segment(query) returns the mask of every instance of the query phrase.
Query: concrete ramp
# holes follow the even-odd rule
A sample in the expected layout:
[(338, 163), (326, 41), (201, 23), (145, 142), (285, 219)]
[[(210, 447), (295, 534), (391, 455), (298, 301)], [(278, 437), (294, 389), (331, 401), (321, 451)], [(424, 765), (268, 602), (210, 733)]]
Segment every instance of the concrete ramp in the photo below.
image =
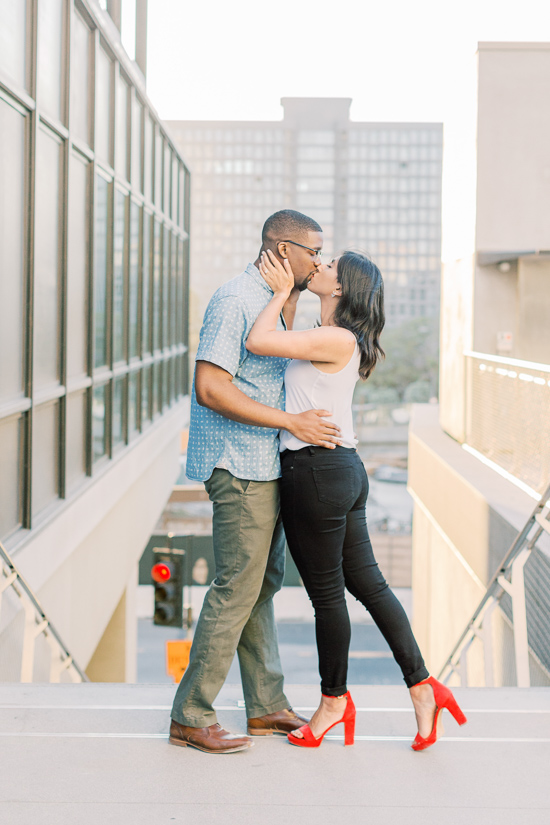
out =
[[(427, 752), (415, 753), (409, 747), (415, 732), (414, 716), (405, 687), (361, 686), (351, 689), (358, 711), (356, 745), (343, 748), (343, 728), (337, 727), (317, 751), (301, 750), (290, 745), (284, 737), (257, 738), (251, 751), (214, 757), (191, 748), (170, 747), (166, 741), (173, 688), (169, 686), (90, 684), (75, 685), (0, 685), (0, 819), (3, 825), (166, 825), (184, 823), (191, 825), (261, 825), (296, 823), (305, 825), (537, 825), (550, 823), (550, 688), (456, 689), (455, 693), (470, 721), (460, 729), (446, 711), (444, 717), (446, 736)], [(227, 685), (218, 698), (219, 722), (234, 732), (246, 730), (241, 688)], [(308, 715), (318, 703), (318, 688), (311, 686), (288, 686), (287, 693), (295, 708)]]

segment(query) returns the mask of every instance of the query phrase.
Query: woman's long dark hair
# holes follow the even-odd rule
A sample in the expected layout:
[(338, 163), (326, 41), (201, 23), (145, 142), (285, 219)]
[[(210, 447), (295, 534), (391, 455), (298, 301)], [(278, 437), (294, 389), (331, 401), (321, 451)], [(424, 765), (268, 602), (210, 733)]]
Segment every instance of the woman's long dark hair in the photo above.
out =
[(357, 252), (347, 251), (338, 259), (337, 276), (342, 292), (332, 320), (336, 326), (348, 329), (356, 336), (361, 352), (359, 374), (362, 379), (367, 379), (379, 359), (386, 355), (378, 342), (385, 323), (383, 279), (379, 269), (368, 257)]

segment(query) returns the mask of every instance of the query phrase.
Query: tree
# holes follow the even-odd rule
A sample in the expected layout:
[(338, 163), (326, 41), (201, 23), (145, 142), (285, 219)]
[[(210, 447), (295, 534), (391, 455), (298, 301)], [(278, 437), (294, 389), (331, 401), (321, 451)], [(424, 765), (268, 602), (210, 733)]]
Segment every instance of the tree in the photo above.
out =
[[(412, 384), (424, 381), (428, 386), (428, 397), (437, 396), (438, 388), (439, 344), (439, 318), (418, 318), (405, 323), (397, 327), (390, 327), (382, 333), (381, 344), (387, 356), (379, 362), (367, 382), (360, 381), (357, 386), (354, 399), (356, 403), (368, 403), (376, 390), (391, 388), (397, 392), (400, 399), (404, 399), (406, 389)], [(426, 393), (426, 387), (422, 387), (422, 398)], [(410, 390), (416, 396), (417, 390)]]

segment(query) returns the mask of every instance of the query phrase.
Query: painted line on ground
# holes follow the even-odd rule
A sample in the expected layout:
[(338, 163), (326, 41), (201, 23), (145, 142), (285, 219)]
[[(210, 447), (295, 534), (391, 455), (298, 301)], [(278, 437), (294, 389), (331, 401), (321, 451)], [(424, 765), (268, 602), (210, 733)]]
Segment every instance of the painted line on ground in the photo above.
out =
[[(69, 705), (65, 706), (59, 705), (30, 705), (0, 704), (0, 710), (18, 710), (27, 709), (67, 711), (74, 710), (125, 711), (168, 711), (172, 710), (172, 705), (153, 705), (149, 706), (139, 705)], [(500, 709), (489, 708), (485, 709), (475, 708), (469, 709), (463, 708), (465, 714), (485, 713), (490, 714), (550, 714), (550, 709)], [(414, 713), (413, 708), (357, 707), (356, 712), (375, 713)], [(231, 711), (244, 712), (245, 708), (234, 706), (214, 706), (215, 711)], [(294, 707), (294, 711), (305, 712), (314, 712), (318, 706), (302, 707)]]
[[(74, 732), (59, 733), (51, 732), (0, 732), (0, 738), (87, 738), (108, 739), (112, 738), (123, 739), (168, 739), (168, 733), (138, 733)], [(494, 743), (550, 743), (550, 738), (532, 738), (523, 737), (519, 738), (511, 737), (502, 738), (494, 737), (455, 737), (445, 736), (437, 741), (447, 742)], [(374, 736), (356, 735), (355, 741), (404, 742), (412, 742), (412, 736)], [(344, 741), (344, 736), (332, 735), (326, 735), (325, 739)]]

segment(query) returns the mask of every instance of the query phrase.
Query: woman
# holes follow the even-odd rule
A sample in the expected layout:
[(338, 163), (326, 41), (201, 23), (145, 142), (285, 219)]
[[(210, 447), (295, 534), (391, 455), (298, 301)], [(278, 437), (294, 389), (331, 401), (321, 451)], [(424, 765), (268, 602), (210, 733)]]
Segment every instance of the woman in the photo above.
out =
[(379, 340), (384, 324), (383, 283), (379, 269), (365, 256), (349, 251), (327, 265), (318, 267), (307, 288), (321, 299), (321, 326), (307, 331), (281, 331), (276, 329), (278, 319), (295, 283), (288, 260), (282, 266), (269, 249), (261, 257), (260, 272), (274, 292), (273, 298), (257, 319), (247, 341), (247, 349), (257, 354), (292, 358), (285, 374), (286, 410), (294, 413), (314, 408), (332, 410), (331, 420), (341, 427), (341, 444), (332, 450), (305, 444), (286, 431), (281, 431), (281, 511), (289, 548), (314, 607), (321, 682), (321, 702), (309, 723), (288, 736), (290, 743), (303, 747), (319, 747), (326, 732), (340, 722), (345, 724), (345, 744), (354, 744), (355, 708), (346, 685), (350, 631), (350, 624), (345, 598), (345, 588), (366, 606), (388, 643), (409, 687), (419, 730), (412, 746), (415, 751), (430, 747), (442, 733), (441, 712), (446, 706), (461, 725), (467, 721), (448, 688), (429, 675), (404, 610), (388, 586), (375, 561), (367, 529), (365, 509), (368, 491), (367, 475), (355, 448), (351, 406), (357, 378), (367, 379), (383, 352)]

